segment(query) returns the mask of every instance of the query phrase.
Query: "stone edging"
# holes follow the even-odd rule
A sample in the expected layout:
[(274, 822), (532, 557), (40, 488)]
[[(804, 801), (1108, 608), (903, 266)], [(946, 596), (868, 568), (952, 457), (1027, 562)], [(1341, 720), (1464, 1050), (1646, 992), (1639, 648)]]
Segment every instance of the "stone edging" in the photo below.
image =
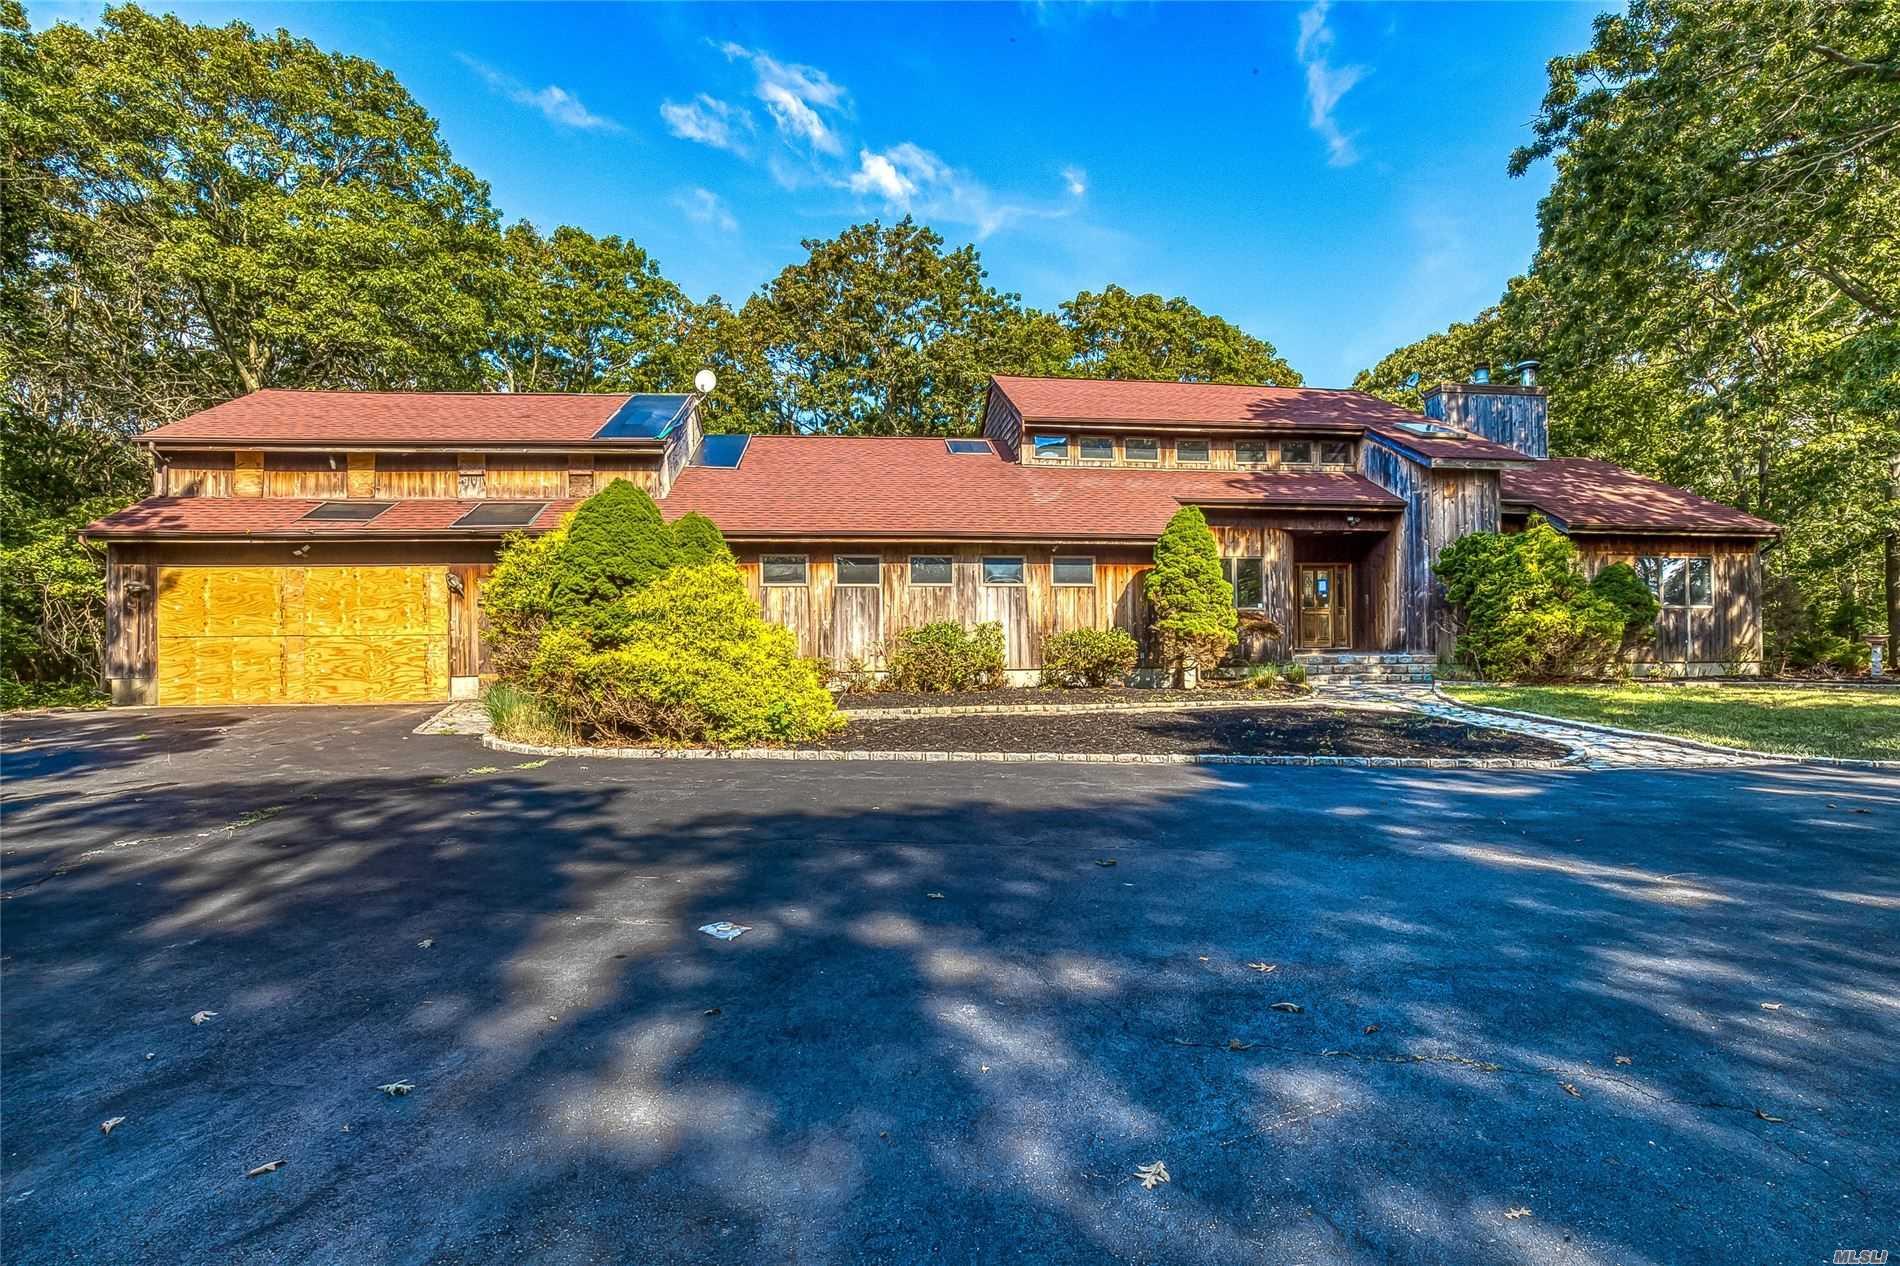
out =
[(852, 719), (871, 720), (911, 719), (936, 716), (1075, 714), (1080, 713), (1129, 713), (1167, 711), (1210, 711), (1308, 704), (1315, 702), (1315, 696), (1311, 691), (1300, 696), (1282, 697), (1267, 695), (1252, 699), (1231, 699), (1056, 703), (1042, 704), (1001, 704), (932, 706), (924, 705), (883, 708), (838, 708), (839, 714)]
[(1576, 767), (1577, 758), (1429, 758), (1212, 754), (1025, 753), (926, 751), (846, 751), (785, 748), (640, 748), (552, 747), (513, 742), (485, 733), (480, 740), (487, 749), (523, 755), (616, 759), (757, 759), (789, 761), (971, 762), (1045, 762), (1105, 764), (1194, 765), (1315, 766), (1362, 768), (1503, 769), (1560, 769)]
[(1460, 709), (1614, 736), (1682, 746), (1715, 754), (1748, 758), (1757, 762), (1803, 763), (1844, 768), (1877, 770), (1900, 769), (1900, 761), (1780, 753), (1723, 745), (1657, 732), (1642, 731), (1577, 720), (1552, 714), (1534, 713), (1468, 702), (1447, 693), (1434, 681), (1433, 694), (1444, 703)]

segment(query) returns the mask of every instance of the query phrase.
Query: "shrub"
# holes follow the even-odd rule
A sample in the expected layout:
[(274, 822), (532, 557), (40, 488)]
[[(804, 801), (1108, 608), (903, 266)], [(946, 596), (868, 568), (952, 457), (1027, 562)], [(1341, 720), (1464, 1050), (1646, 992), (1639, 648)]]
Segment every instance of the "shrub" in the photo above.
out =
[(514, 533), (505, 537), (498, 553), (497, 564), (480, 589), (480, 604), (485, 623), (483, 637), (494, 671), (502, 678), (513, 679), (524, 673), (532, 662), (552, 612), (552, 590), (555, 562), (565, 545), (566, 529), (559, 528), (537, 537)]
[(577, 740), (573, 727), (550, 705), (527, 690), (505, 682), (497, 682), (486, 691), (482, 701), (490, 722), (491, 731), (499, 737), (513, 741), (546, 746), (573, 746)]
[(1630, 565), (1616, 562), (1603, 568), (1591, 579), (1589, 587), (1593, 594), (1611, 603), (1622, 615), (1626, 642), (1651, 632), (1661, 607), (1648, 586)]
[(906, 631), (896, 636), (886, 654), (888, 681), (895, 690), (934, 693), (948, 693), (987, 689), (1001, 684), (1005, 673), (1004, 638), (1001, 623), (989, 622), (970, 630), (953, 621), (939, 621)]
[[(1581, 573), (1574, 544), (1535, 515), (1519, 533), (1474, 533), (1459, 539), (1443, 552), (1434, 570), (1444, 580), (1447, 597), (1464, 618), (1457, 645), (1459, 657), (1479, 673), (1496, 679), (1537, 680), (1604, 675), (1618, 665), (1618, 653), (1631, 630), (1635, 609), (1598, 591)], [(1615, 593), (1624, 589), (1620, 577), (1613, 577), (1605, 586)]]
[(1304, 664), (1295, 661), (1288, 663), (1281, 668), (1281, 676), (1286, 683), (1296, 688), (1304, 688), (1308, 680), (1308, 670)]
[(850, 656), (842, 666), (834, 666), (827, 660), (814, 660), (815, 670), (819, 672), (827, 687), (837, 693), (855, 695), (873, 693), (880, 683), (876, 671), (860, 656)]
[(711, 519), (697, 512), (689, 512), (673, 524), (676, 561), (683, 565), (696, 565), (718, 559), (730, 559), (732, 554), (722, 534)]
[(1135, 667), (1139, 657), (1139, 648), (1134, 638), (1121, 629), (1079, 628), (1050, 636), (1043, 641), (1042, 683), (1048, 686), (1083, 685), (1097, 687), (1120, 683)]
[(695, 566), (679, 566), (619, 600), (613, 644), (598, 649), (580, 626), (556, 626), (545, 632), (526, 684), (591, 733), (645, 739), (667, 744), (792, 742), (817, 737), (843, 724), (815, 666), (799, 656), (792, 632), (765, 622), (732, 561), (723, 559)]
[(615, 479), (580, 505), (565, 524), (565, 540), (553, 559), (549, 595), (551, 621), (556, 624), (584, 626), (608, 637), (620, 615), (619, 599), (651, 583), (676, 561), (674, 534), (664, 523), (650, 495), (625, 480)]
[(1176, 512), (1154, 548), (1155, 566), (1146, 576), (1145, 594), (1156, 610), (1155, 629), (1163, 662), (1179, 676), (1188, 664), (1202, 670), (1213, 669), (1238, 638), (1232, 588), (1221, 573), (1217, 543), (1200, 509), (1189, 505)]

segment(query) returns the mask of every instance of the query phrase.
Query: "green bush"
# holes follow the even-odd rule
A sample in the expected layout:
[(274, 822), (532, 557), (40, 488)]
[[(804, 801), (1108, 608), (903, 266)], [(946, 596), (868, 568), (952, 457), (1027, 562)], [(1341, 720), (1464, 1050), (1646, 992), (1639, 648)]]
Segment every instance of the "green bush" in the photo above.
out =
[(1214, 668), (1238, 638), (1232, 587), (1221, 573), (1218, 545), (1200, 509), (1188, 505), (1175, 513), (1154, 548), (1155, 566), (1146, 576), (1145, 593), (1155, 610), (1155, 630), (1163, 663), (1179, 677), (1188, 664), (1204, 671)]
[(565, 540), (554, 559), (548, 594), (552, 624), (588, 627), (609, 638), (620, 615), (619, 599), (651, 583), (676, 562), (675, 539), (649, 494), (625, 480), (615, 479), (580, 505), (565, 524)]
[(888, 682), (894, 690), (933, 693), (952, 693), (992, 688), (1003, 683), (1005, 671), (1004, 638), (1001, 623), (989, 622), (968, 630), (956, 622), (942, 620), (897, 634), (886, 654)]
[(1615, 563), (1602, 568), (1590, 581), (1590, 592), (1614, 605), (1622, 615), (1625, 643), (1643, 637), (1652, 632), (1661, 607), (1649, 587), (1629, 564)]
[(553, 606), (551, 593), (557, 561), (567, 542), (564, 526), (536, 537), (516, 532), (505, 536), (499, 550), (495, 567), (480, 589), (480, 605), (484, 621), (483, 639), (493, 670), (504, 680), (522, 676), (535, 657), (543, 631), (549, 623)]
[(673, 524), (676, 561), (683, 565), (696, 565), (718, 559), (729, 559), (733, 556), (722, 534), (711, 519), (697, 512), (689, 512)]
[(77, 505), (58, 515), (20, 517), (7, 506), (6, 535), (0, 542), (0, 708), (92, 705), (103, 698), (102, 652), (106, 613), (103, 548), (79, 539), (77, 530), (120, 505), (102, 498)]
[(1042, 683), (1046, 686), (1081, 686), (1099, 687), (1121, 683), (1138, 663), (1139, 648), (1134, 638), (1119, 628), (1081, 628), (1050, 635), (1043, 642)]
[(799, 656), (792, 632), (765, 622), (732, 561), (716, 560), (699, 565), (677, 567), (620, 600), (613, 644), (598, 648), (582, 626), (555, 626), (545, 632), (524, 683), (590, 735), (646, 740), (667, 744), (738, 744), (792, 742), (818, 737), (843, 723), (816, 667)]
[(1282, 666), (1280, 671), (1282, 679), (1288, 684), (1296, 688), (1304, 688), (1308, 680), (1308, 670), (1303, 663), (1293, 661)]
[[(1479, 673), (1495, 679), (1545, 680), (1606, 675), (1619, 666), (1618, 654), (1631, 630), (1634, 608), (1597, 591), (1583, 576), (1574, 544), (1536, 515), (1519, 533), (1470, 533), (1442, 552), (1435, 569), (1444, 582), (1447, 597), (1464, 620), (1457, 644), (1459, 658)], [(1613, 593), (1624, 588), (1615, 576), (1606, 585)]]

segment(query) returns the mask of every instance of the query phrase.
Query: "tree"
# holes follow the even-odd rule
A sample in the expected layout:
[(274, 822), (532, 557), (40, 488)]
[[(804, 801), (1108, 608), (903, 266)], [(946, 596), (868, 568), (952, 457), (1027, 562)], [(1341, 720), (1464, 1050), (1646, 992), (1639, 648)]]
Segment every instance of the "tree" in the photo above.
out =
[(525, 220), (510, 227), (504, 235), (507, 274), (500, 301), (502, 313), (491, 358), (491, 375), (509, 391), (685, 391), (698, 365), (685, 343), (692, 307), (678, 287), (663, 276), (656, 262), (636, 245), (617, 236), (598, 237), (565, 225), (544, 237)]
[(688, 512), (672, 525), (677, 561), (680, 565), (696, 565), (718, 559), (730, 559), (732, 554), (721, 532), (710, 518), (697, 512)]
[(1165, 664), (1181, 679), (1187, 667), (1211, 670), (1237, 639), (1237, 620), (1232, 587), (1222, 574), (1217, 543), (1200, 508), (1186, 505), (1173, 515), (1154, 549), (1155, 566), (1146, 576), (1145, 593), (1155, 610), (1154, 628)]
[(1166, 300), (1155, 294), (1136, 295), (1117, 285), (1106, 286), (1100, 294), (1083, 292), (1061, 306), (1063, 320), (1076, 350), (1064, 373), (1085, 377), (1298, 386), (1302, 380), (1270, 343), (1248, 334), (1224, 319), (1204, 313), (1183, 297)]
[(580, 505), (564, 525), (566, 540), (552, 561), (552, 581), (549, 589), (550, 623), (584, 627), (599, 637), (608, 637), (617, 623), (619, 599), (648, 585), (677, 561), (674, 539), (651, 496), (624, 479), (615, 479)]

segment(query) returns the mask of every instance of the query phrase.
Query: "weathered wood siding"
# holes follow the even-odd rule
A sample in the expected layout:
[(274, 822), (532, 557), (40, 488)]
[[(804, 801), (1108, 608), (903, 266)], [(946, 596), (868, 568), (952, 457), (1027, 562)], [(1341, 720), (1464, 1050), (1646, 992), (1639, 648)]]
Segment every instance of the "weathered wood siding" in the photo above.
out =
[(1474, 531), (1498, 531), (1500, 507), (1499, 476), (1495, 470), (1432, 470), (1371, 439), (1363, 445), (1363, 469), (1367, 477), (1406, 501), (1396, 544), (1397, 558), (1381, 565), (1382, 603), (1388, 604), (1391, 612), (1376, 619), (1383, 640), (1397, 643), (1387, 648), (1451, 655), (1457, 637), (1441, 586), (1431, 570), (1441, 552), (1454, 541)]
[(486, 460), (485, 497), (500, 500), (545, 500), (566, 497), (568, 484), (568, 465), (565, 456), (551, 456), (511, 454), (488, 454)]
[(449, 619), (449, 673), (452, 678), (479, 676), (487, 672), (489, 657), (484, 636), (485, 623), (480, 604), (481, 588), (495, 568), (491, 563), (456, 564), (449, 567), (448, 603)]
[(1711, 559), (1711, 606), (1666, 608), (1658, 616), (1654, 640), (1640, 645), (1631, 657), (1639, 672), (1698, 672), (1733, 668), (1745, 672), (1758, 672), (1762, 656), (1761, 598), (1762, 574), (1759, 544), (1755, 541), (1659, 536), (1584, 536), (1574, 537), (1585, 572), (1593, 576), (1606, 565), (1621, 562), (1632, 566), (1643, 556)]
[(624, 455), (602, 455), (593, 459), (593, 484), (595, 492), (604, 489), (613, 479), (623, 479), (657, 496), (662, 476), (657, 458), (650, 456)]
[(459, 490), (456, 454), (439, 452), (374, 453), (374, 496), (380, 499), (406, 499), (454, 498)]
[(1541, 460), (1548, 457), (1547, 397), (1544, 389), (1497, 383), (1485, 384), (1446, 384), (1427, 390), (1423, 398), (1425, 416), (1454, 425)]
[(115, 543), (108, 545), (106, 579), (105, 674), (111, 702), (121, 705), (151, 704), (156, 702), (157, 681), (157, 642), (156, 611), (159, 571), (151, 546)]
[(183, 454), (161, 467), (161, 495), (182, 497), (230, 497), (234, 495), (234, 454), (229, 452), (219, 453), (206, 453)]
[(991, 389), (988, 393), (985, 413), (982, 424), (982, 434), (991, 440), (998, 453), (1007, 460), (1017, 460), (1022, 438), (1022, 418), (1014, 406), (1001, 392)]
[(348, 496), (348, 467), (345, 455), (314, 453), (272, 453), (264, 454), (261, 495), (266, 498), (329, 498), (342, 499)]

